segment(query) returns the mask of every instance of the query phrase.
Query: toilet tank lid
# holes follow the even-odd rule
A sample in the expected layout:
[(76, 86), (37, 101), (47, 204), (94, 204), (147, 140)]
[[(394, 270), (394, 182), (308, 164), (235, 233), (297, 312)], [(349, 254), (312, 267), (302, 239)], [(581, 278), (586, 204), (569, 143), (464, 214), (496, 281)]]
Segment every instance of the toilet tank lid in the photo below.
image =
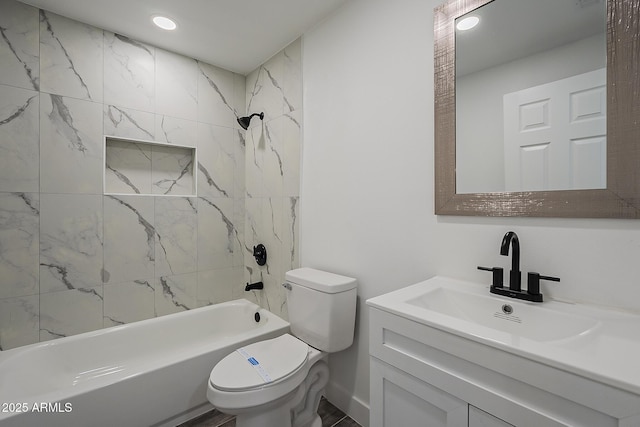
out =
[(285, 273), (285, 280), (290, 283), (327, 293), (339, 293), (354, 289), (357, 285), (357, 280), (353, 278), (340, 275), (307, 267), (291, 270)]

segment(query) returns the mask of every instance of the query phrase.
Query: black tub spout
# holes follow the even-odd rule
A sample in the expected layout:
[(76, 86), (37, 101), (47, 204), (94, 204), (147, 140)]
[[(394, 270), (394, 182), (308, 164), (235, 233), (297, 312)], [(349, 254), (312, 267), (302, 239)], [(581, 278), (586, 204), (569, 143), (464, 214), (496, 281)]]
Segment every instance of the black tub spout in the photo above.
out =
[(245, 291), (258, 290), (264, 289), (264, 285), (262, 281), (254, 283), (251, 284), (247, 283), (245, 289)]

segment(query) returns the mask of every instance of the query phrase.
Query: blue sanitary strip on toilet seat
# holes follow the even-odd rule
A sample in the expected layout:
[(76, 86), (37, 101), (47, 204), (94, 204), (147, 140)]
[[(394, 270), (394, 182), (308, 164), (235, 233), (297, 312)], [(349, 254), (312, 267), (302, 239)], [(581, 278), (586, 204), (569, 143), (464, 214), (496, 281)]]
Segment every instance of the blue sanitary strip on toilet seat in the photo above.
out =
[(269, 374), (258, 361), (245, 350), (245, 348), (241, 348), (236, 350), (239, 354), (245, 358), (254, 368), (259, 375), (263, 379), (264, 383), (269, 383), (273, 381)]

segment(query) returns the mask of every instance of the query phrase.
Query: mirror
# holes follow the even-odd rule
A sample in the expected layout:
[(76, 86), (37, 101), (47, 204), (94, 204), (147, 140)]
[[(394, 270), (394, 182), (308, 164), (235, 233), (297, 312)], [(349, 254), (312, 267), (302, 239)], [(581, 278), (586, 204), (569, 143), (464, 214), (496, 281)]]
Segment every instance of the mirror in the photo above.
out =
[[(606, 6), (603, 0), (495, 0), (456, 19), (455, 41), (456, 133), (456, 193), (462, 193), (606, 188)], [(479, 20), (471, 29), (461, 25), (475, 18)]]
[[(516, 0), (451, 0), (435, 9), (435, 142), (436, 214), (501, 216), (603, 217), (640, 218), (640, 88), (638, 44), (640, 0)], [(455, 24), (467, 15), (479, 15), (489, 32), (481, 37), (481, 24), (466, 33), (456, 33)], [(563, 94), (564, 122), (571, 125), (551, 126), (562, 122), (551, 114), (561, 109), (554, 102), (559, 86)], [(523, 35), (524, 45), (517, 46), (518, 34)], [(582, 127), (577, 133), (569, 128), (577, 123)], [(567, 140), (560, 150), (554, 140)], [(548, 8), (535, 11), (529, 8), (539, 6)]]

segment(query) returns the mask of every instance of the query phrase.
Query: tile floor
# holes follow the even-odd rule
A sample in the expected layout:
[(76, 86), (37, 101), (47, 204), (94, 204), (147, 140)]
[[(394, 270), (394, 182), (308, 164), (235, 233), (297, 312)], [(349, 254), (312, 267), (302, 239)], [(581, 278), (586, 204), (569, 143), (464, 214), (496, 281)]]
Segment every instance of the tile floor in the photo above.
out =
[[(346, 415), (323, 397), (320, 402), (318, 412), (322, 420), (322, 427), (361, 427), (355, 421)], [(235, 418), (229, 415), (223, 414), (216, 410), (213, 410), (178, 426), (179, 427), (235, 427)]]

